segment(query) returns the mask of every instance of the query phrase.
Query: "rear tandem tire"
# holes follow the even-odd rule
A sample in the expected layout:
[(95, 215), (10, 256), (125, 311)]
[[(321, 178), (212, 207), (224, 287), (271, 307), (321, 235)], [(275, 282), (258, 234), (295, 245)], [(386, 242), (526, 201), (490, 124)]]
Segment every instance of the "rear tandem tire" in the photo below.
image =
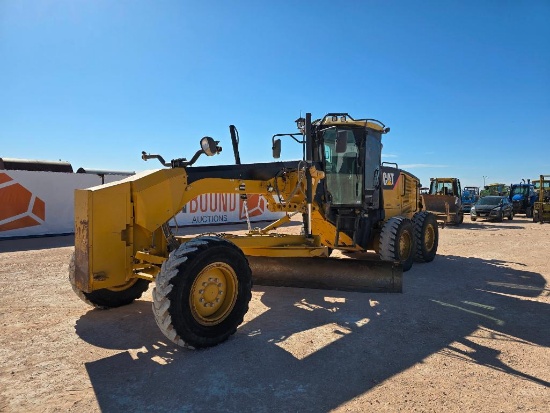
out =
[(107, 289), (101, 289), (88, 293), (84, 292), (77, 287), (75, 281), (75, 254), (73, 253), (70, 259), (69, 268), (69, 280), (73, 290), (80, 299), (89, 305), (94, 307), (103, 309), (114, 308), (130, 304), (135, 300), (141, 297), (144, 292), (148, 289), (150, 282), (146, 280), (136, 278), (129, 281), (126, 284)]
[(384, 224), (380, 235), (379, 256), (384, 261), (401, 262), (404, 272), (409, 270), (412, 267), (416, 251), (414, 228), (411, 220), (400, 216), (389, 218), (389, 220)]
[(194, 239), (183, 244), (169, 256), (156, 280), (156, 286), (153, 291), (153, 311), (156, 322), (164, 335), (177, 345), (190, 348), (201, 348), (214, 346), (228, 339), (243, 321), (251, 298), (252, 278), (250, 267), (244, 254), (236, 245), (222, 238), (213, 236), (202, 236)]
[(413, 217), (413, 221), (416, 247), (415, 261), (420, 262), (429, 262), (433, 261), (436, 255), (438, 246), (438, 227), (436, 218), (433, 214), (426, 211), (416, 213)]

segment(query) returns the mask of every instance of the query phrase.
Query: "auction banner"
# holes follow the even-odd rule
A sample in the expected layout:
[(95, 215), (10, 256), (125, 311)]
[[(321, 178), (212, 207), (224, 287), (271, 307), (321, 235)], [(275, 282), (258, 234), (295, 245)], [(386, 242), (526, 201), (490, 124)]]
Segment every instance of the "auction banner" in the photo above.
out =
[[(239, 194), (203, 194), (186, 204), (181, 213), (176, 216), (176, 221), (178, 225), (211, 225), (229, 223), (236, 223), (246, 221), (246, 215), (245, 200), (241, 198)], [(248, 209), (248, 216), (251, 221), (259, 221), (276, 220), (282, 217), (285, 213), (277, 212), (272, 212), (267, 209), (267, 201), (263, 196), (256, 194), (246, 196), (246, 205)]]

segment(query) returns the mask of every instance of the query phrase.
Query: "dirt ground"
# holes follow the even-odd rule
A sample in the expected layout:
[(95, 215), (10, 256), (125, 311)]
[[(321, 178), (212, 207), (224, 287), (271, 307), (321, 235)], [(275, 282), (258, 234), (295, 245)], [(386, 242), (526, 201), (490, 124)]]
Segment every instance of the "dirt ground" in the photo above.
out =
[(109, 310), (93, 310), (75, 296), (66, 277), (73, 240), (72, 236), (0, 241), (0, 412), (59, 411), (90, 412), (150, 411), (155, 412), (338, 412), (383, 411), (486, 412), (549, 411), (550, 399), (550, 225), (535, 224), (520, 215), (513, 220), (496, 223), (465, 220), (462, 226), (441, 229), (438, 255), (432, 264), (416, 264), (404, 276), (403, 294), (362, 293), (274, 287), (255, 287), (249, 313), (235, 335), (222, 345), (198, 352), (174, 347), (159, 331), (151, 313), (151, 287), (142, 299), (127, 307)]

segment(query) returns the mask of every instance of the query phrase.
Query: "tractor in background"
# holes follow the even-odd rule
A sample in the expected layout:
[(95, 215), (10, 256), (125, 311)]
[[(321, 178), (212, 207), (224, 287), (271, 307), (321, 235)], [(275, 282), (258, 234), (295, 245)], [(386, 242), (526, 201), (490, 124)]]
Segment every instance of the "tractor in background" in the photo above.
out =
[(550, 178), (550, 175), (540, 175), (540, 180), (532, 181), (534, 182), (535, 192), (538, 186), (538, 200), (534, 202), (533, 211), (533, 222), (540, 222), (541, 224), (545, 222), (550, 222), (550, 180), (544, 178)]
[(462, 200), (461, 196), (462, 192), (459, 178), (430, 178), (430, 186), (428, 194), (421, 195), (423, 210), (433, 213), (439, 221), (443, 221), (443, 224), (447, 223), (459, 225), (463, 222), (464, 215), (462, 208)]
[(462, 212), (470, 212), (472, 205), (476, 203), (480, 196), (480, 187), (465, 187), (462, 193)]
[(491, 184), (485, 185), (483, 190), (481, 190), (480, 195), (480, 197), (489, 196), (487, 195), (500, 196), (508, 196), (510, 188), (506, 184), (500, 183), (493, 183)]
[(525, 214), (527, 218), (532, 218), (533, 214), (533, 210), (534, 204), (537, 198), (534, 185), (529, 180), (522, 179), (522, 183), (510, 185), (510, 189), (509, 198), (513, 205), (514, 214)]

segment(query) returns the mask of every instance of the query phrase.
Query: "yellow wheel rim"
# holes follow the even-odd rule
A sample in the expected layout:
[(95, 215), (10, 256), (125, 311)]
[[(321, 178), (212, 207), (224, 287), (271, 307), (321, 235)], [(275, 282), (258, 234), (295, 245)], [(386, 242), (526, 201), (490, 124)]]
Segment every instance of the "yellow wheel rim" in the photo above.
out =
[(424, 235), (424, 242), (425, 250), (430, 252), (433, 248), (435, 243), (435, 231), (433, 225), (429, 224), (426, 228)]
[(130, 280), (127, 283), (116, 286), (114, 286), (107, 288), (108, 290), (118, 292), (123, 291), (131, 287), (137, 282), (138, 278), (134, 278)]
[(217, 262), (209, 265), (202, 270), (196, 278), (191, 288), (190, 295), (190, 305), (193, 316), (197, 322), (203, 325), (212, 325), (219, 324), (229, 315), (235, 304), (237, 296), (237, 288), (238, 282), (236, 274), (232, 267), (225, 263)]
[(400, 257), (402, 261), (406, 261), (410, 255), (411, 254), (412, 246), (412, 242), (411, 235), (408, 231), (404, 231), (399, 241), (399, 247)]

